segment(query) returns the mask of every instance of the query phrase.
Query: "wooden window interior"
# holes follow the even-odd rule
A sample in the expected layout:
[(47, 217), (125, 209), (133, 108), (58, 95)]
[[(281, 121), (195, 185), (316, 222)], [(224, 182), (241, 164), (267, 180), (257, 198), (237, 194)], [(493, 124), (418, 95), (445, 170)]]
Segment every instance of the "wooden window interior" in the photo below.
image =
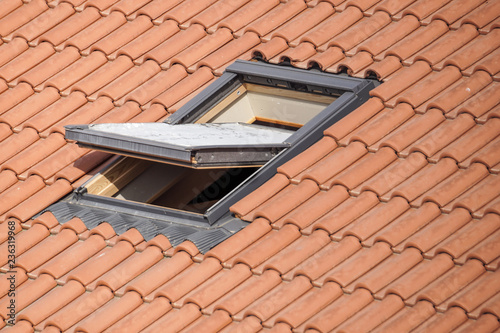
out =
[(106, 171), (87, 184), (87, 192), (91, 194), (113, 197), (119, 199), (133, 201), (202, 214), (210, 207), (227, 194), (259, 168), (254, 167), (244, 168), (194, 169), (174, 165), (143, 160), (130, 157), (125, 157)]
[(299, 128), (306, 123), (323, 110), (337, 98), (335, 97), (322, 95), (285, 89), (245, 83), (240, 86), (199, 119), (196, 123), (210, 123), (243, 122), (251, 123), (258, 122), (262, 125), (275, 127), (279, 124), (286, 127), (295, 129)]

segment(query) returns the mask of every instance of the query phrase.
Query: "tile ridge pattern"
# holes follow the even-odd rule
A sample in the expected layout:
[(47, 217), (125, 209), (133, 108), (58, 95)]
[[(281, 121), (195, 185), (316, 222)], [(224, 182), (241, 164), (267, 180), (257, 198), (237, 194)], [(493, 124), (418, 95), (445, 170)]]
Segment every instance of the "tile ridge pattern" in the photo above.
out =
[[(499, 54), (500, 4), (494, 1), (292, 0), (284, 1), (94, 0), (51, 1), (2, 1), (0, 13), (0, 181), (1, 272), (7, 272), (7, 221), (15, 224), (17, 247), (17, 330), (82, 331), (161, 329), (227, 331), (237, 330), (332, 331), (491, 330), (499, 328), (500, 186)], [(119, 236), (107, 222), (89, 230), (77, 216), (61, 225), (50, 211), (31, 221), (31, 217), (71, 191), (97, 171), (111, 155), (85, 150), (63, 140), (64, 124), (79, 123), (158, 121), (164, 119), (216, 78), (234, 60), (254, 57), (273, 63), (366, 77), (376, 77), (385, 82), (371, 92), (371, 99), (346, 118), (324, 132), (326, 136), (301, 155), (280, 167), (272, 180), (230, 209), (251, 225), (202, 256), (189, 240), (175, 247), (161, 234), (147, 242), (134, 227)], [(1, 273), (0, 317), (7, 319), (8, 276)]]

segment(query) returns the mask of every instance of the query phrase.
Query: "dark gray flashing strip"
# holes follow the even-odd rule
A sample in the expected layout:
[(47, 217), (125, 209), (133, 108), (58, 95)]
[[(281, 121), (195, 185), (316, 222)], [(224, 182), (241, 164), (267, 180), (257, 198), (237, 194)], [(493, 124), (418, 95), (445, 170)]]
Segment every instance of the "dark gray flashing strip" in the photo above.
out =
[(89, 230), (97, 227), (100, 223), (107, 222), (112, 226), (117, 235), (121, 235), (131, 228), (136, 228), (147, 242), (156, 236), (161, 234), (168, 238), (172, 246), (174, 247), (187, 240), (193, 242), (203, 254), (220, 243), (245, 227), (248, 224), (236, 218), (228, 218), (222, 219), (215, 225), (209, 228), (203, 227), (188, 223), (180, 224), (176, 222), (170, 222), (127, 213), (121, 211), (119, 212), (99, 207), (93, 207), (85, 206), (80, 203), (72, 203), (68, 201), (60, 201), (50, 206), (35, 216), (35, 217), (47, 211), (51, 212), (62, 225), (75, 217), (80, 218)]

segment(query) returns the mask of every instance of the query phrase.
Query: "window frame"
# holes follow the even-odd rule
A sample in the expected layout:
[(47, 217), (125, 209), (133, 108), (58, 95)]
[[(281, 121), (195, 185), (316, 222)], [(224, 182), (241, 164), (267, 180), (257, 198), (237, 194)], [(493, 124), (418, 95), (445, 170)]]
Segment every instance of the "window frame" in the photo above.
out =
[[(194, 123), (235, 90), (244, 83), (257, 84), (265, 86), (314, 93), (320, 93), (337, 97), (330, 105), (297, 130), (285, 141), (290, 146), (281, 151), (251, 176), (241, 183), (222, 199), (209, 208), (204, 214), (200, 214), (177, 210), (166, 207), (156, 206), (86, 193), (86, 184), (94, 179), (99, 173), (75, 190), (74, 195), (71, 201), (90, 206), (116, 210), (120, 212), (136, 214), (153, 218), (160, 218), (172, 222), (192, 224), (203, 227), (214, 227), (220, 225), (221, 221), (225, 221), (232, 215), (228, 208), (259, 187), (275, 175), (277, 168), (303, 151), (323, 137), (323, 131), (341, 119), (369, 99), (369, 91), (378, 85), (377, 81), (369, 79), (363, 79), (325, 73), (315, 69), (307, 70), (268, 64), (260, 62), (236, 60), (225, 71), (220, 77), (173, 114), (167, 118), (164, 122), (171, 125), (180, 124)], [(114, 162), (110, 162), (101, 172), (112, 166)], [(70, 125), (69, 128), (79, 125)]]

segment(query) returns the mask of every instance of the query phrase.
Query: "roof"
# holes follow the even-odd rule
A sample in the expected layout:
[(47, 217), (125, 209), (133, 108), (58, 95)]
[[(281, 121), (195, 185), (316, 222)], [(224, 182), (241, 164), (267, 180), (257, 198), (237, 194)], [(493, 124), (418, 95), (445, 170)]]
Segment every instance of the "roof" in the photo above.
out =
[[(500, 211), (499, 26), (500, 2), (479, 0), (325, 0), (253, 0), (93, 0), (43, 1), (2, 0), (0, 6), (0, 216), (1, 237), (0, 316), (7, 320), (8, 289), (8, 223), (16, 229), (16, 332), (103, 331), (176, 330), (297, 332), (356, 331), (492, 331), (499, 328), (500, 306)], [(91, 152), (64, 140), (64, 124), (162, 121), (194, 96), (236, 59), (250, 59), (253, 55), (272, 63), (346, 73), (355, 77), (375, 76), (384, 82), (372, 91), (370, 100), (325, 132), (323, 138), (299, 156), (279, 168), (271, 180), (230, 209), (251, 224), (203, 255), (190, 241), (173, 247), (162, 234), (146, 242), (135, 227), (119, 235), (107, 222), (89, 230), (78, 217), (61, 225), (51, 212), (30, 218), (89, 179), (112, 156), (99, 152)]]

